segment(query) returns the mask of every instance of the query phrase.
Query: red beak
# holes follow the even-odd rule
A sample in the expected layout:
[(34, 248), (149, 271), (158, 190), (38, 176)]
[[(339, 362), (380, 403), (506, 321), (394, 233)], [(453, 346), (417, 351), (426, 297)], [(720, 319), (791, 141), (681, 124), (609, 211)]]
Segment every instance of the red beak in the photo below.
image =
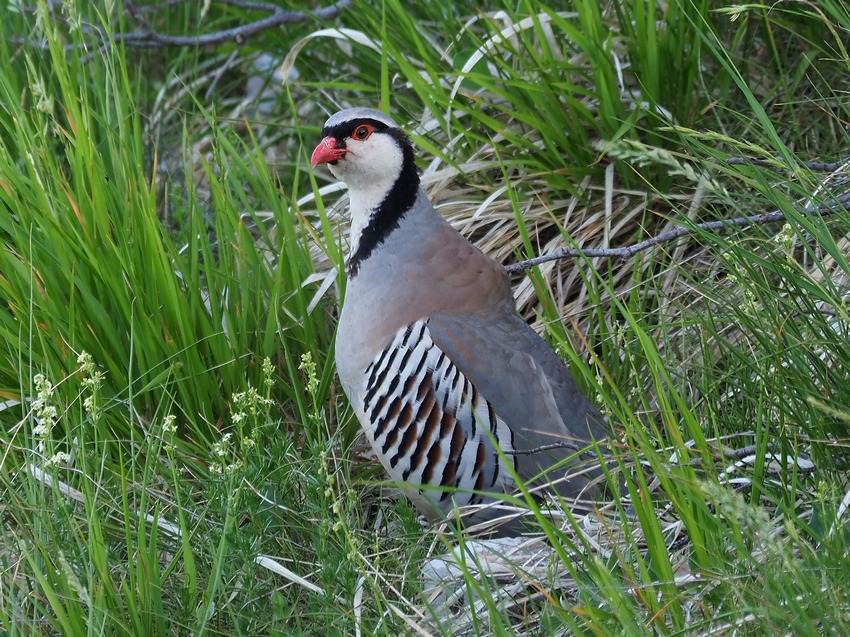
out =
[(311, 157), (311, 167), (315, 168), (318, 164), (331, 162), (341, 159), (348, 151), (346, 148), (338, 146), (338, 141), (332, 136), (324, 137), (314, 150)]

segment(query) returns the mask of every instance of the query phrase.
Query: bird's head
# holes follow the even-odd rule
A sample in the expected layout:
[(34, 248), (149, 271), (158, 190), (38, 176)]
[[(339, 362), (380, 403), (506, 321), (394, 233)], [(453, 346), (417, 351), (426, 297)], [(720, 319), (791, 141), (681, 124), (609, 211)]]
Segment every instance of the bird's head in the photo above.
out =
[(336, 113), (326, 121), (322, 131), (322, 139), (311, 155), (311, 165), (327, 164), (332, 174), (349, 188), (351, 227), (351, 254), (348, 267), (349, 276), (353, 277), (362, 263), (399, 225), (400, 221), (413, 207), (417, 199), (420, 181), (416, 168), (412, 142), (389, 115), (367, 108), (351, 108)]
[(312, 168), (325, 163), (333, 175), (348, 186), (350, 190), (385, 188), (389, 189), (401, 173), (408, 155), (412, 162), (412, 147), (410, 141), (394, 120), (384, 113), (369, 108), (351, 108), (336, 113), (326, 121), (322, 131), (322, 139), (313, 152), (311, 158)]

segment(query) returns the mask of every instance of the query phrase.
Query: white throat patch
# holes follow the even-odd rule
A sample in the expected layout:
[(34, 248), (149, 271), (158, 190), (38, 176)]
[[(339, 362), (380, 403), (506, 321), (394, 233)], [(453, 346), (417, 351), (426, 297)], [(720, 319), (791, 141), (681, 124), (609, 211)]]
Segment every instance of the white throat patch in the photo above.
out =
[(372, 219), (377, 209), (384, 200), (401, 173), (403, 161), (403, 153), (394, 138), (376, 131), (365, 141), (346, 139), (347, 154), (337, 164), (328, 166), (331, 172), (336, 178), (345, 183), (349, 190), (351, 227), (350, 235), (351, 255), (356, 253), (364, 230)]

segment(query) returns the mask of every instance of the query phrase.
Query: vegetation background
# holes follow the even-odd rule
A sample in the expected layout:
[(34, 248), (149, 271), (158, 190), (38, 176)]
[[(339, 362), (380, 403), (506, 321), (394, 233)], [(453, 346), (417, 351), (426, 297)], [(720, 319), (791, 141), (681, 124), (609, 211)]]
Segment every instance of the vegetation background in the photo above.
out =
[[(326, 8), (288, 0), (132, 3), (109, 0), (8, 0), (0, 4), (0, 610), (0, 635), (850, 635), (847, 448), (850, 419), (849, 205), (850, 8), (841, 0), (735, 4), (721, 0), (551, 0), (420, 2), (347, 0)], [(424, 182), (440, 209), (460, 230), (505, 264), (571, 247), (580, 255), (515, 272), (518, 307), (567, 359), (580, 383), (616, 426), (613, 497), (591, 516), (536, 513), (541, 536), (483, 554), (465, 539), (424, 529), (359, 444), (357, 422), (335, 383), (332, 345), (346, 244), (344, 198), (325, 172), (306, 169), (326, 114), (351, 104), (381, 107), (402, 122), (417, 144)], [(628, 247), (683, 226), (689, 234), (617, 258), (591, 249)], [(451, 550), (454, 556), (443, 581), (423, 574)]]

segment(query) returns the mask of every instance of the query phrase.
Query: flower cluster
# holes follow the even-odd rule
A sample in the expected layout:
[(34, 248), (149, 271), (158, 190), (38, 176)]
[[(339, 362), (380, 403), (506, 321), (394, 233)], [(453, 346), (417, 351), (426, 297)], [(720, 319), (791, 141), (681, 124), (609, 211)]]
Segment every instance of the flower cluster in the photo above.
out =
[(66, 452), (60, 451), (53, 454), (47, 459), (46, 464), (48, 466), (52, 466), (56, 467), (69, 464), (71, 460), (71, 456)]
[(32, 410), (33, 416), (37, 424), (33, 429), (33, 435), (38, 439), (37, 450), (40, 453), (44, 452), (46, 442), (50, 434), (58, 419), (58, 411), (55, 405), (49, 403), (54, 391), (54, 387), (46, 377), (42, 374), (36, 374), (33, 380), (37, 392), (32, 404)]
[(235, 424), (240, 425), (244, 423), (249, 415), (255, 417), (268, 408), (273, 404), (272, 400), (259, 394), (255, 388), (251, 387), (245, 391), (233, 394), (232, 398), (233, 410), (232, 419)]
[(256, 429), (263, 419), (268, 419), (270, 410), (274, 403), (271, 397), (271, 391), (274, 385), (274, 367), (267, 356), (262, 363), (263, 384), (265, 391), (263, 396), (255, 387), (249, 387), (246, 391), (234, 393), (231, 398), (231, 418), (236, 432), (226, 432), (212, 446), (209, 470), (214, 475), (230, 475), (244, 467), (245, 463), (240, 455), (255, 448), (256, 441), (251, 428)]
[(301, 362), (298, 369), (306, 375), (306, 387), (309, 394), (314, 398), (316, 397), (319, 383), (316, 364), (310, 352), (307, 352), (301, 355)]
[(169, 414), (164, 418), (163, 422), (162, 429), (165, 434), (174, 435), (177, 431), (177, 425), (175, 424), (176, 418), (175, 414)]
[(100, 388), (104, 378), (103, 372), (97, 370), (93, 359), (89, 353), (83, 351), (78, 355), (77, 362), (79, 371), (83, 373), (82, 388), (91, 390), (90, 394), (83, 399), (83, 406), (86, 412), (90, 415), (95, 416)]
[(173, 443), (177, 430), (176, 415), (172, 414), (169, 414), (164, 417), (161, 428), (162, 430), (162, 437), (164, 444), (164, 449), (167, 454), (171, 454), (174, 450)]
[(794, 247), (796, 243), (796, 235), (793, 228), (789, 223), (785, 223), (779, 233), (774, 237), (774, 241), (780, 249), (784, 251), (789, 259), (792, 257)]
[(274, 387), (275, 381), (273, 376), (274, 368), (269, 357), (265, 357), (263, 360), (262, 367), (263, 378), (267, 391), (269, 391)]
[(230, 475), (234, 473), (242, 467), (242, 462), (235, 455), (232, 442), (233, 434), (229, 432), (223, 435), (221, 439), (214, 443), (212, 449), (212, 460), (209, 465), (209, 472), (216, 475)]

